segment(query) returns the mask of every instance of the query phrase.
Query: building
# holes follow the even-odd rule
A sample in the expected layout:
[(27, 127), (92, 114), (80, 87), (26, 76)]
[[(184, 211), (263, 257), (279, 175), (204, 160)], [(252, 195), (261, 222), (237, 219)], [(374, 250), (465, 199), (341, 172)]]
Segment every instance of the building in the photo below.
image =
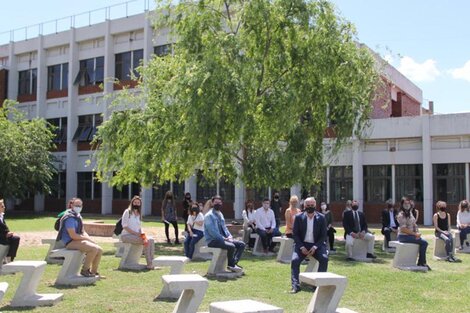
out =
[[(153, 53), (159, 55), (172, 52), (167, 30), (155, 31), (146, 17), (148, 12), (111, 19), (111, 8), (105, 8), (103, 20), (81, 27), (77, 27), (73, 17), (67, 29), (46, 34), (40, 31), (35, 37), (15, 41), (12, 37), (8, 43), (0, 45), (0, 102), (7, 98), (18, 100), (20, 109), (30, 117), (43, 117), (58, 127), (55, 153), (59, 173), (55, 179), (55, 192), (51, 195), (37, 195), (14, 205), (17, 209), (40, 211), (62, 211), (66, 200), (74, 196), (83, 198), (87, 212), (106, 214), (121, 214), (133, 195), (142, 193), (144, 215), (159, 215), (161, 201), (166, 190), (172, 189), (181, 201), (184, 191), (188, 191), (201, 202), (219, 192), (225, 200), (224, 209), (227, 216), (240, 218), (246, 199), (258, 201), (272, 193), (269, 187), (259, 190), (245, 190), (242, 184), (236, 186), (220, 180), (216, 185), (206, 185), (203, 176), (196, 175), (182, 183), (173, 182), (154, 188), (142, 188), (134, 183), (119, 190), (96, 181), (91, 165), (87, 161), (91, 159), (90, 142), (99, 124), (108, 117), (106, 96), (121, 89), (123, 85), (132, 87), (136, 83), (129, 79), (128, 67), (132, 70), (143, 60), (148, 60)], [(355, 138), (334, 158), (325, 155), (326, 168), (322, 184), (308, 188), (297, 186), (280, 191), (284, 201), (292, 194), (301, 194), (303, 190), (331, 203), (336, 219), (339, 221), (345, 200), (354, 198), (359, 200), (370, 222), (379, 222), (384, 201), (391, 197), (398, 201), (403, 194), (414, 198), (422, 212), (420, 221), (431, 225), (433, 203), (439, 199), (448, 201), (453, 211), (461, 199), (470, 198), (469, 184), (470, 140), (470, 113), (442, 115), (423, 114), (421, 90), (395, 69), (387, 64), (384, 79), (386, 83), (379, 99), (374, 102), (370, 124), (362, 138)], [(148, 11), (148, 1), (144, 1), (144, 9)], [(109, 78), (117, 78), (121, 83), (116, 83)]]

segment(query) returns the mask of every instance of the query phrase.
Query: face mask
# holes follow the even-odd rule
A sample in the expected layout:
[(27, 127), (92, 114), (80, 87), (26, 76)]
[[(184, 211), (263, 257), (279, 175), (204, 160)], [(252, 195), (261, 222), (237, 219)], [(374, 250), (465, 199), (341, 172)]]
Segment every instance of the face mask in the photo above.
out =
[(411, 207), (411, 205), (409, 204), (404, 204), (403, 207), (405, 210), (409, 210)]
[(213, 210), (219, 211), (222, 207), (222, 205), (220, 204), (214, 204), (213, 208), (215, 209)]
[(358, 205), (353, 205), (352, 207), (352, 211), (353, 209), (354, 211), (358, 210)]
[(275, 200), (279, 200), (279, 196), (275, 196), (274, 198)]
[(140, 210), (140, 205), (134, 205), (131, 207), (135, 210)]
[(442, 207), (441, 206), (440, 211), (445, 212), (446, 211), (446, 207)]
[(315, 207), (313, 206), (307, 206), (305, 209), (307, 213), (314, 213), (315, 211)]
[(321, 209), (324, 210), (326, 210), (327, 206), (325, 205), (321, 205)]
[(392, 209), (393, 207), (393, 205), (388, 205), (388, 209)]
[(78, 206), (74, 206), (73, 208), (74, 212), (78, 214), (82, 211), (82, 207)]
[(191, 199), (191, 196), (186, 196), (186, 199), (189, 200)]

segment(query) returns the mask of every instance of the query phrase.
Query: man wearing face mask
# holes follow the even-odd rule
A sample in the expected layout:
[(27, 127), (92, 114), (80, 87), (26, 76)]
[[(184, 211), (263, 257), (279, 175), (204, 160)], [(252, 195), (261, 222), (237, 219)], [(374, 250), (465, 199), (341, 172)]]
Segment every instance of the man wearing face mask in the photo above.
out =
[(307, 256), (315, 258), (319, 263), (318, 272), (326, 272), (328, 267), (328, 257), (326, 243), (327, 235), (326, 222), (325, 218), (322, 214), (316, 213), (315, 209), (316, 205), (316, 201), (314, 197), (308, 197), (304, 202), (305, 212), (295, 216), (293, 230), (294, 248), (294, 252), (292, 256), (291, 267), (291, 279), (292, 289), (289, 293), (296, 293), (300, 291), (300, 284), (299, 279), (300, 265)]
[(86, 277), (94, 277), (105, 278), (98, 273), (98, 269), (102, 254), (103, 251), (101, 247), (96, 244), (84, 230), (82, 218), (80, 214), (82, 209), (83, 204), (81, 198), (75, 198), (73, 202), (73, 207), (65, 213), (61, 219), (59, 232), (58, 233), (57, 241), (61, 240), (67, 249), (72, 250), (79, 250), (86, 254), (80, 274)]
[(396, 217), (398, 213), (395, 209), (394, 207), (394, 203), (392, 199), (388, 199), (386, 203), (387, 203), (387, 209), (384, 209), (382, 213), (382, 229), (381, 231), (384, 236), (385, 249), (389, 249), (389, 243), (391, 240), (391, 234), (394, 232), (396, 236), (398, 232), (398, 222), (396, 218)]
[(213, 208), (204, 216), (204, 235), (208, 246), (211, 247), (227, 250), (227, 257), (228, 265), (227, 269), (233, 272), (243, 272), (242, 268), (238, 264), (238, 263), (243, 253), (245, 247), (245, 243), (241, 241), (235, 240), (233, 238), (226, 226), (224, 217), (220, 210), (222, 207), (222, 199), (218, 194), (212, 198)]
[(256, 231), (260, 237), (262, 243), (263, 249), (265, 254), (272, 252), (275, 244), (271, 239), (276, 236), (281, 236), (281, 234), (277, 228), (276, 225), (275, 215), (273, 211), (270, 207), (270, 202), (268, 198), (265, 198), (262, 203), (262, 207), (256, 210), (255, 217)]
[(374, 248), (375, 236), (368, 232), (368, 227), (365, 218), (364, 214), (358, 210), (359, 205), (357, 200), (353, 200), (351, 205), (352, 210), (344, 212), (343, 221), (343, 226), (345, 231), (346, 237), (346, 241), (347, 261), (355, 261), (352, 257), (352, 249), (354, 240), (363, 240), (368, 242), (367, 256), (365, 257), (375, 259), (376, 257), (373, 253)]

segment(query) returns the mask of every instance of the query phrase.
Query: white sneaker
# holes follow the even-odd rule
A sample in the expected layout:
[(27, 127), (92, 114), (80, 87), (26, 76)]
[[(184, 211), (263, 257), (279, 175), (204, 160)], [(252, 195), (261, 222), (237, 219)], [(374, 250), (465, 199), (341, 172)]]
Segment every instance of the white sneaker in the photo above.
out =
[(230, 266), (228, 266), (227, 269), (233, 272), (240, 272), (244, 271), (240, 267), (236, 265), (232, 267)]

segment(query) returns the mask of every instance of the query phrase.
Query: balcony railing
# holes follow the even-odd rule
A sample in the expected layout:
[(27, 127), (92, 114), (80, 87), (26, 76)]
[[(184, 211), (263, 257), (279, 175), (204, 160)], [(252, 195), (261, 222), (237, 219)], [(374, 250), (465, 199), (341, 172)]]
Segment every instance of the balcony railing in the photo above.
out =
[(104, 21), (126, 17), (142, 13), (150, 10), (154, 8), (154, 0), (129, 0), (131, 1), (124, 2), (98, 9), (37, 24), (19, 28), (4, 32), (0, 32), (0, 45), (6, 44), (10, 42), (16, 42), (31, 39), (39, 36), (57, 33), (68, 30), (72, 28), (77, 28), (89, 26), (104, 22)]

